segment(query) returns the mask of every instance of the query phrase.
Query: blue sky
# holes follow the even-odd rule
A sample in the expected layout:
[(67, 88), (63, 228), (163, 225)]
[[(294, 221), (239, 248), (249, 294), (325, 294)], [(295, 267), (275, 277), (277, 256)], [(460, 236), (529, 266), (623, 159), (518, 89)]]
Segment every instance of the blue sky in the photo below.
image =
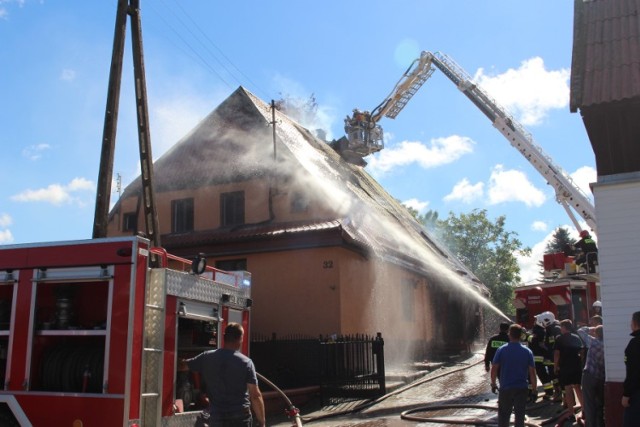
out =
[[(319, 105), (318, 117), (306, 126), (325, 129), (332, 138), (343, 136), (343, 118), (356, 107), (368, 111), (379, 105), (421, 50), (440, 51), (450, 56), (532, 133), (536, 143), (590, 195), (588, 184), (596, 180), (594, 155), (579, 115), (568, 112), (572, 40), (573, 0), (516, 1), (512, 0), (460, 1), (409, 0), (356, 2), (328, 1), (214, 2), (202, 0), (141, 0), (144, 47), (154, 159), (159, 157), (241, 84), (267, 102), (282, 96), (304, 99), (314, 94)], [(90, 238), (117, 0), (86, 1), (0, 0), (0, 143), (3, 161), (0, 171), (0, 244)], [(571, 224), (563, 208), (555, 200), (553, 190), (523, 157), (492, 126), (486, 117), (438, 70), (394, 120), (383, 118), (380, 122), (386, 133), (385, 149), (368, 158), (367, 170), (396, 198), (423, 212), (435, 208), (443, 218), (450, 212), (467, 212), (476, 208), (487, 209), (491, 218), (506, 215), (508, 230), (517, 232), (524, 244), (534, 249), (533, 258), (521, 260), (525, 282), (535, 279), (544, 244), (555, 227)], [(130, 46), (130, 33), (127, 36), (114, 173), (121, 175), (123, 188), (139, 174)], [(115, 184), (111, 202), (118, 197)]]

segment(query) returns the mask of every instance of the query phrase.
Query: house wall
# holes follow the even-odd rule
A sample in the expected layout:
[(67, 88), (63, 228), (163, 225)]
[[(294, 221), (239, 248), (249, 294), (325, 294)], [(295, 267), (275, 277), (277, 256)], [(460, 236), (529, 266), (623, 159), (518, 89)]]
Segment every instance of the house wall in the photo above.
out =
[(247, 258), (247, 268), (252, 274), (252, 295), (254, 302), (252, 309), (252, 332), (269, 336), (273, 333), (280, 335), (299, 334), (312, 336), (341, 333), (340, 300), (340, 249), (328, 247), (281, 252), (273, 252), (253, 254)]
[[(172, 215), (171, 208), (171, 201), (189, 198), (194, 198), (194, 230), (211, 230), (221, 227), (220, 202), (220, 194), (228, 192), (245, 191), (245, 224), (262, 222), (270, 219), (269, 204), (269, 189), (270, 183), (268, 179), (259, 179), (248, 181), (216, 185), (184, 190), (160, 192), (156, 192), (156, 202), (159, 221), (160, 234), (171, 234)], [(274, 216), (278, 222), (282, 222), (315, 219), (335, 219), (335, 212), (322, 200), (317, 198), (300, 184), (288, 182), (281, 179), (274, 186), (272, 202)], [(133, 196), (119, 200), (120, 205), (108, 225), (108, 235), (113, 236), (132, 234), (122, 230), (123, 216), (128, 213), (136, 212), (138, 205), (138, 197)], [(307, 197), (308, 205), (306, 209), (295, 211), (291, 208), (292, 200), (302, 193)], [(141, 206), (137, 219), (138, 231), (144, 231), (144, 214)]]
[(599, 263), (601, 280), (601, 300), (603, 305), (606, 384), (605, 410), (607, 414), (607, 423), (614, 425), (621, 425), (621, 409), (622, 383), (625, 377), (624, 350), (630, 339), (630, 321), (632, 313), (640, 310), (638, 294), (638, 276), (637, 271), (640, 260), (638, 245), (640, 238), (640, 172), (624, 174), (601, 176), (593, 187), (598, 227)]

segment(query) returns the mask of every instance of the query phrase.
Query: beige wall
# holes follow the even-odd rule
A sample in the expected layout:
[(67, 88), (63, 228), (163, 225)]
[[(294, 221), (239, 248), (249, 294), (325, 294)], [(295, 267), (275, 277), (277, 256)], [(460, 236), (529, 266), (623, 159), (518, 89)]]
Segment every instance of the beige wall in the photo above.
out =
[(252, 295), (255, 303), (252, 309), (252, 323), (254, 332), (267, 335), (303, 334), (313, 336), (340, 333), (340, 294), (338, 250), (334, 248), (320, 248), (257, 254), (248, 257), (247, 269), (252, 273)]
[[(160, 192), (156, 193), (156, 201), (161, 235), (171, 233), (171, 201), (189, 198), (194, 198), (194, 230), (210, 230), (220, 227), (220, 194), (228, 192), (245, 191), (245, 224), (258, 223), (269, 219), (269, 180), (261, 179), (178, 191)], [(291, 203), (296, 193), (305, 191), (304, 187), (295, 183), (287, 183), (279, 182), (273, 189), (273, 210), (276, 221), (282, 222), (312, 219), (325, 220), (336, 218), (335, 213), (313, 194), (308, 194), (309, 206), (307, 210), (302, 212), (291, 212)], [(137, 197), (129, 197), (120, 201), (120, 207), (108, 225), (108, 236), (131, 234), (122, 230), (122, 218), (124, 214), (136, 212), (138, 201)], [(144, 231), (144, 218), (142, 208), (138, 218), (138, 230)]]

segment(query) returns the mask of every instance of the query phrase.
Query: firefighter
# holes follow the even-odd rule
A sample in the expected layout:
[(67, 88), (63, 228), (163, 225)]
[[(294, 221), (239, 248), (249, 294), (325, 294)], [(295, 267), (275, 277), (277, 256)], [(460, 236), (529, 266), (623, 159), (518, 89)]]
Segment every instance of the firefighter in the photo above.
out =
[(597, 300), (592, 304), (592, 306), (593, 316), (598, 315), (598, 316), (602, 316), (602, 305), (601, 301)]
[(579, 249), (581, 252), (575, 262), (578, 266), (585, 265), (585, 272), (590, 273), (595, 273), (595, 266), (598, 261), (598, 249), (595, 240), (593, 240), (587, 230), (581, 230), (580, 235), (581, 239), (575, 243), (575, 247)]
[(499, 328), (499, 333), (491, 337), (488, 342), (486, 347), (484, 360), (485, 364), (485, 368), (486, 372), (490, 372), (490, 365), (496, 352), (499, 347), (508, 343), (509, 339), (508, 331), (509, 331), (510, 324), (505, 322), (501, 322)]
[(546, 332), (541, 323), (541, 319), (538, 319), (538, 316), (534, 316), (535, 319), (535, 323), (528, 338), (529, 348), (533, 351), (536, 372), (539, 379), (543, 386), (544, 394), (545, 392), (543, 399), (548, 400), (552, 399), (554, 390), (554, 387), (547, 367), (544, 362), (548, 351), (545, 345)]
[(560, 336), (561, 332), (559, 323), (552, 312), (547, 311), (538, 315), (540, 323), (545, 329), (545, 337), (544, 344), (547, 349), (544, 360), (544, 364), (547, 369), (548, 374), (553, 385), (554, 393), (551, 398), (552, 401), (557, 402), (562, 402), (562, 391), (557, 377), (554, 372), (554, 349), (556, 338)]

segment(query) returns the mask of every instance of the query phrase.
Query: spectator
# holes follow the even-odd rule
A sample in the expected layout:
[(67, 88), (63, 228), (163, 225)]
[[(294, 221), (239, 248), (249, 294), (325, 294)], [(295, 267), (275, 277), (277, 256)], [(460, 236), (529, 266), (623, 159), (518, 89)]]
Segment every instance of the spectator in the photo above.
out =
[(588, 427), (604, 427), (604, 392), (605, 372), (604, 361), (603, 328), (601, 324), (594, 328), (594, 336), (591, 340), (589, 350), (587, 354), (585, 366), (582, 376), (582, 382), (583, 406), (582, 411), (583, 417)]
[(640, 310), (633, 313), (631, 321), (632, 338), (629, 342), (625, 350), (625, 358), (626, 374), (623, 386), (622, 406), (624, 407), (623, 427), (627, 427), (638, 426), (640, 418)]
[(566, 319), (560, 322), (561, 335), (556, 340), (554, 350), (554, 371), (558, 377), (559, 382), (564, 392), (564, 401), (566, 408), (575, 410), (576, 400), (576, 396), (581, 406), (583, 405), (581, 388), (580, 388), (582, 373), (584, 347), (579, 335), (572, 333), (573, 327), (572, 320)]
[[(498, 390), (496, 381), (499, 371), (498, 418), (498, 427), (505, 427), (509, 426), (512, 410), (515, 415), (515, 427), (524, 427), (525, 417), (525, 409), (528, 396), (534, 400), (537, 396), (537, 382), (532, 351), (521, 343), (522, 327), (516, 324), (509, 326), (509, 343), (498, 348), (492, 361), (491, 372), (491, 382), (492, 392)], [(529, 383), (533, 389), (529, 391)]]

